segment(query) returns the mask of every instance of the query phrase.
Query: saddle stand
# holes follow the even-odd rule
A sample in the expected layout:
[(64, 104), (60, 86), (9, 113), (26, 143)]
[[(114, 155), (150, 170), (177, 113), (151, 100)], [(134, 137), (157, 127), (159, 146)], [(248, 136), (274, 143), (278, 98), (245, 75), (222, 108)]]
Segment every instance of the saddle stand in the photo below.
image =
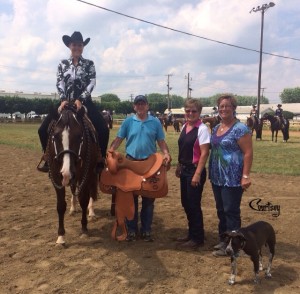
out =
[[(100, 189), (103, 193), (110, 194), (115, 193), (115, 212), (116, 220), (113, 227), (111, 235), (113, 239), (120, 241), (126, 240), (127, 232), (125, 221), (133, 219), (135, 210), (134, 205), (134, 195), (140, 195), (151, 198), (158, 198), (166, 196), (168, 192), (167, 175), (167, 167), (164, 163), (163, 156), (159, 153), (152, 154), (148, 159), (141, 161), (133, 161), (128, 159), (118, 152), (108, 152), (107, 159), (106, 158), (107, 168), (102, 173), (100, 179)], [(120, 235), (116, 234), (119, 227), (122, 230)]]

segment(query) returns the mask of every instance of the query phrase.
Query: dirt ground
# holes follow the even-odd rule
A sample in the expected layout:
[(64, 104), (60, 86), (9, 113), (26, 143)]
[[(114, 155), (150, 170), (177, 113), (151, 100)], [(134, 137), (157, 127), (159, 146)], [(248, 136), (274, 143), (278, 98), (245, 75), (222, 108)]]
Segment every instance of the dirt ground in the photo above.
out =
[[(56, 200), (54, 190), (46, 174), (36, 172), (35, 166), (40, 155), (35, 152), (0, 145), (0, 195), (1, 199), (0, 260), (0, 293), (160, 293), (183, 293), (187, 294), (210, 293), (300, 293), (300, 245), (299, 241), (300, 231), (300, 202), (299, 187), (300, 177), (252, 174), (253, 186), (243, 195), (242, 206), (242, 221), (244, 226), (258, 220), (266, 220), (274, 226), (277, 236), (277, 243), (271, 280), (266, 280), (262, 271), (260, 285), (254, 285), (252, 263), (248, 257), (239, 257), (238, 262), (238, 273), (237, 282), (233, 287), (227, 284), (230, 271), (230, 261), (228, 257), (213, 257), (212, 248), (217, 242), (217, 218), (210, 183), (206, 183), (202, 202), (206, 235), (206, 245), (198, 251), (180, 251), (172, 239), (186, 234), (186, 218), (180, 203), (179, 182), (175, 177), (173, 167), (169, 172), (169, 190), (168, 197), (156, 200), (153, 229), (154, 243), (147, 243), (141, 240), (134, 242), (116, 242), (109, 237), (114, 219), (110, 214), (110, 197), (102, 194), (95, 204), (98, 220), (89, 223), (89, 238), (80, 238), (80, 212), (72, 217), (66, 214), (65, 221), (67, 247), (55, 246), (57, 227)], [(274, 205), (280, 205), (280, 215), (276, 217), (269, 211), (257, 211), (249, 208), (249, 201), (261, 197), (261, 205), (270, 202)]]

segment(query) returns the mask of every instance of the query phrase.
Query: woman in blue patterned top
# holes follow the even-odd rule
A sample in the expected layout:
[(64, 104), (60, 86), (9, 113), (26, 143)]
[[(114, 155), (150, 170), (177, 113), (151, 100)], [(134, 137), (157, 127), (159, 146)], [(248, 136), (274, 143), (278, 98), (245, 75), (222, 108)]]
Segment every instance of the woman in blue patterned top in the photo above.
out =
[(235, 112), (237, 105), (236, 99), (231, 95), (226, 94), (219, 97), (217, 101), (220, 116), (222, 120), (220, 124), (216, 126), (213, 130), (211, 138), (211, 151), (209, 163), (209, 175), (216, 203), (217, 214), (219, 219), (219, 231), (220, 243), (213, 248), (217, 250), (212, 253), (216, 256), (221, 256), (225, 255), (225, 244), (222, 238), (222, 234), (227, 231), (238, 230), (241, 226), (240, 205), (243, 192), (251, 185), (250, 172), (253, 158), (253, 154), (251, 133), (247, 126), (239, 121), (235, 116)]

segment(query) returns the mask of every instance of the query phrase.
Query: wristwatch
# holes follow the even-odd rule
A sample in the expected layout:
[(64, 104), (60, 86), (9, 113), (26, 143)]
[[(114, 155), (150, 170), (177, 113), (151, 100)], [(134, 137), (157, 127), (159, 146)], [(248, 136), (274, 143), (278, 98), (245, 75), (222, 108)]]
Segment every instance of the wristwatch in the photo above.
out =
[(241, 176), (246, 179), (250, 179), (250, 176), (246, 175)]

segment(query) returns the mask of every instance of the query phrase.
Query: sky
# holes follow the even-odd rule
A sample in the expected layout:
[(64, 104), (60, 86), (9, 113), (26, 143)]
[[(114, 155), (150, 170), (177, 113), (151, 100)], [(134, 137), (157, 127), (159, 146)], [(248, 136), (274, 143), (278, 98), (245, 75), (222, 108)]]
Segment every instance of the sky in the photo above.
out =
[[(114, 93), (122, 100), (129, 100), (136, 95), (154, 93), (167, 94), (169, 81), (170, 94), (187, 97), (188, 80), (191, 90), (191, 96), (197, 98), (211, 96), (218, 93), (231, 93), (239, 95), (257, 96), (258, 88), (259, 54), (262, 12), (250, 12), (253, 8), (270, 2), (251, 0), (151, 0), (87, 0), (86, 3), (74, 0), (0, 0), (0, 91), (22, 91), (27, 93), (38, 92), (48, 94), (56, 92), (56, 71), (60, 60), (69, 57), (70, 51), (61, 40), (63, 35), (71, 36), (74, 31), (80, 31), (84, 39), (91, 38), (90, 43), (84, 48), (83, 57), (94, 61), (97, 74), (97, 84), (93, 93), (94, 97), (107, 93)], [(275, 5), (264, 12), (263, 51), (271, 54), (262, 54), (262, 64), (261, 85), (264, 96), (268, 98), (270, 103), (280, 102), (280, 93), (286, 88), (300, 87), (300, 9), (299, 0), (274, 0)]]

